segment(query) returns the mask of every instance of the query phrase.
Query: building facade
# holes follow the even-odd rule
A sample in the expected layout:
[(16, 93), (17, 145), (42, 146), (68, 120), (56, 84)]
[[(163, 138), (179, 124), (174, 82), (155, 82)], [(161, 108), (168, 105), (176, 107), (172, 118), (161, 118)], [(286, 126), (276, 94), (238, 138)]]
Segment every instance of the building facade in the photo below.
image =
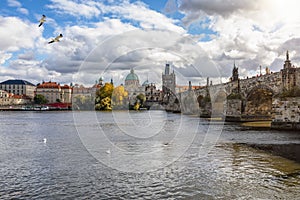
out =
[(36, 87), (36, 95), (38, 95), (39, 94), (44, 96), (48, 101), (48, 103), (54, 103), (58, 102), (65, 103), (71, 103), (72, 101), (72, 87), (67, 85), (63, 85), (62, 87), (59, 83), (48, 81), (50, 82), (44, 82)]
[(31, 103), (31, 99), (27, 96), (23, 95), (16, 95), (12, 93), (10, 93), (4, 90), (0, 90), (0, 106), (8, 106), (19, 105), (23, 105)]
[(154, 83), (150, 83), (147, 81), (146, 80), (143, 84), (144, 87), (145, 85), (145, 92), (146, 100), (147, 102), (160, 103), (162, 100), (162, 91), (156, 88), (156, 85)]
[(34, 98), (35, 94), (36, 86), (33, 84), (27, 81), (23, 80), (7, 80), (5, 81), (0, 83), (0, 90), (4, 90), (10, 93), (17, 95), (26, 96), (32, 99)]

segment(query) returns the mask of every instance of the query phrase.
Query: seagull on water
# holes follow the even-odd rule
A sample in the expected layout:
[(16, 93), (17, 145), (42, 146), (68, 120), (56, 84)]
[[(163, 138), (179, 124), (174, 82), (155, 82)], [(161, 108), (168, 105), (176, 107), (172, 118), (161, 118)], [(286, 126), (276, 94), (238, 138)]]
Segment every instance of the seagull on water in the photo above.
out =
[(43, 140), (43, 143), (46, 143), (47, 141), (47, 139), (45, 137)]
[(109, 148), (106, 152), (108, 154), (110, 154), (111, 153)]
[(46, 16), (44, 15), (42, 15), (42, 18), (38, 21), (40, 22), (39, 27), (43, 25), (43, 24), (46, 20), (45, 21)]
[(61, 34), (59, 35), (55, 38), (48, 42), (48, 44), (56, 42), (57, 42), (61, 41), (58, 39), (60, 39), (64, 36)]

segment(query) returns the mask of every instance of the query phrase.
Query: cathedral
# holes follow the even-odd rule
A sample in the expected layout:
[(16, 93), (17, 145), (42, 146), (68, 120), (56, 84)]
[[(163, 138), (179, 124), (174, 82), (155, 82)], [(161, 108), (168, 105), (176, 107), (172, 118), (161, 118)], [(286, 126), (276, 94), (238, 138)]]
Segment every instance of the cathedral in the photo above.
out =
[(125, 89), (128, 93), (129, 103), (133, 106), (136, 100), (136, 96), (140, 94), (144, 94), (145, 96), (145, 86), (141, 86), (139, 82), (139, 78), (137, 74), (136, 75), (133, 69), (131, 69), (129, 74), (126, 76), (125, 81), (125, 86), (124, 84)]

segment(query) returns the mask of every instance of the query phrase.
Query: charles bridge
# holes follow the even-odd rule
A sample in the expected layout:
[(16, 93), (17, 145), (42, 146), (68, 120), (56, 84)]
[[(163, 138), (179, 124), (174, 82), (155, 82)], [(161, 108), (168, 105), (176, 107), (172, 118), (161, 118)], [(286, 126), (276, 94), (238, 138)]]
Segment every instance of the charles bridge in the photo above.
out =
[[(228, 121), (249, 121), (272, 120), (272, 125), (275, 127), (278, 123), (280, 127), (282, 123), (291, 127), (300, 126), (300, 98), (295, 98), (291, 99), (287, 98), (282, 99), (281, 94), (285, 91), (289, 91), (300, 86), (300, 69), (292, 65), (289, 59), (289, 54), (287, 51), (285, 61), (282, 69), (278, 72), (271, 73), (267, 67), (266, 70), (266, 74), (244, 79), (239, 79), (238, 74), (238, 68), (234, 65), (232, 76), (229, 82), (215, 85), (209, 84), (209, 77), (207, 80), (207, 85), (198, 89), (192, 89), (191, 83), (189, 83), (189, 90), (176, 95), (170, 103), (169, 110), (178, 111), (179, 108), (182, 113), (191, 114), (200, 114), (200, 116), (213, 118), (218, 117), (223, 117)], [(176, 101), (180, 102), (176, 106)]]

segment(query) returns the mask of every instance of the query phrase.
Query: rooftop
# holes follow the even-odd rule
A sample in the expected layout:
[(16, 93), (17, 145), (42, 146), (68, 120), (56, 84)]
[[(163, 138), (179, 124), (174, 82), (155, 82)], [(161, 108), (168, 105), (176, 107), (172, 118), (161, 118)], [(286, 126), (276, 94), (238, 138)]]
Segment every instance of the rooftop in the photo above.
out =
[(17, 80), (7, 80), (3, 82), (0, 83), (0, 84), (11, 85), (28, 85), (35, 86), (35, 85), (25, 80), (21, 80), (15, 79)]

